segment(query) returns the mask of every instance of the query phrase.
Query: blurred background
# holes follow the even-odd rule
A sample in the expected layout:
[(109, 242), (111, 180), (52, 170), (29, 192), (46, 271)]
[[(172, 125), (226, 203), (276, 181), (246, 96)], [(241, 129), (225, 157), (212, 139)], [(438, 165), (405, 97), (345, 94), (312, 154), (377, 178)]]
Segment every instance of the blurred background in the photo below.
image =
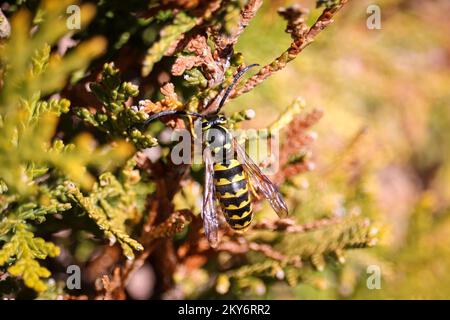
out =
[[(364, 213), (380, 221), (381, 241), (375, 249), (366, 249), (367, 256), (358, 259), (372, 259), (382, 270), (382, 290), (367, 290), (364, 277), (357, 283), (354, 266), (344, 266), (339, 280), (319, 277), (315, 286), (300, 286), (293, 290), (275, 290), (275, 298), (404, 298), (450, 298), (450, 153), (450, 39), (446, 30), (450, 30), (450, 21), (447, 16), (450, 9), (450, 1), (395, 0), (375, 1), (358, 0), (350, 2), (336, 17), (334, 23), (317, 37), (315, 41), (293, 62), (254, 90), (229, 104), (228, 112), (253, 107), (258, 113), (248, 127), (264, 127), (275, 119), (279, 111), (300, 95), (309, 107), (318, 107), (324, 109), (324, 116), (315, 127), (318, 134), (314, 152), (317, 169), (302, 176), (309, 187), (299, 192), (299, 198), (303, 203), (301, 214), (308, 215), (308, 207), (335, 207), (351, 194), (358, 199)], [(284, 32), (284, 21), (272, 13), (279, 7), (294, 3), (294, 1), (265, 1), (261, 10), (240, 39), (238, 45), (248, 63), (266, 64), (289, 45), (290, 39)], [(366, 11), (370, 4), (377, 4), (381, 10), (381, 29), (368, 30), (366, 23), (369, 15)], [(310, 8), (314, 7), (313, 1), (302, 1)], [(311, 20), (319, 14), (312, 11)]]

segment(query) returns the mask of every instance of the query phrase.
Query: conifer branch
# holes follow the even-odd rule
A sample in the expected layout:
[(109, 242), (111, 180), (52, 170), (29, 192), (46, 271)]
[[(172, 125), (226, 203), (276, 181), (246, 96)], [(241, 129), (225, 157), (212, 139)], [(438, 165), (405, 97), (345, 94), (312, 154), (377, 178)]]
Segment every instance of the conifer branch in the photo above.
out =
[(318, 6), (326, 5), (326, 7), (313, 25), (308, 29), (305, 17), (308, 11), (303, 8), (299, 5), (295, 5), (288, 8), (280, 9), (279, 14), (288, 21), (286, 30), (291, 36), (293, 40), (289, 48), (271, 63), (261, 68), (259, 72), (245, 81), (242, 86), (231, 94), (229, 98), (235, 98), (242, 94), (251, 90), (261, 83), (274, 73), (284, 68), (287, 64), (298, 56), (308, 45), (312, 43), (318, 34), (329, 25), (333, 22), (333, 17), (347, 2), (347, 0), (342, 0), (338, 1), (332, 1), (332, 3), (326, 3), (319, 1)]

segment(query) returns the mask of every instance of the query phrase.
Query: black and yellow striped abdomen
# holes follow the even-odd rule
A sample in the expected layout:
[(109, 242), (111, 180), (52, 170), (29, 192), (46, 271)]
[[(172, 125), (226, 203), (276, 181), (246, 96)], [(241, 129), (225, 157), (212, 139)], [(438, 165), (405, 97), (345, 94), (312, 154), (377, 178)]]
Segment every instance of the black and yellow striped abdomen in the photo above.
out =
[(230, 159), (226, 162), (214, 163), (214, 180), (216, 195), (226, 219), (230, 226), (237, 232), (243, 232), (247, 230), (251, 223), (253, 215), (247, 175), (242, 166), (236, 159)]

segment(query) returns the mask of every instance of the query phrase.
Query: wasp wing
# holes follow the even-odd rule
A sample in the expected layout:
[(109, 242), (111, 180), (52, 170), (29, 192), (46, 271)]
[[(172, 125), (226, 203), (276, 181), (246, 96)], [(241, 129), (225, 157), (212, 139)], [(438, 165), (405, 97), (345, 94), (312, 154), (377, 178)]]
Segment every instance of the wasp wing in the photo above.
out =
[(213, 181), (213, 161), (212, 157), (211, 152), (208, 148), (205, 148), (203, 157), (204, 157), (205, 170), (204, 193), (202, 213), (203, 222), (204, 226), (205, 234), (209, 242), (211, 247), (215, 248), (218, 243), (218, 229), (217, 208), (215, 204), (215, 189)]
[(267, 176), (263, 174), (258, 166), (253, 161), (248, 155), (243, 147), (239, 145), (238, 141), (234, 138), (234, 144), (238, 159), (242, 164), (244, 168), (248, 175), (252, 185), (259, 189), (264, 196), (269, 202), (274, 210), (280, 218), (285, 218), (288, 214), (288, 209), (286, 204), (283, 198), (278, 189), (270, 180)]

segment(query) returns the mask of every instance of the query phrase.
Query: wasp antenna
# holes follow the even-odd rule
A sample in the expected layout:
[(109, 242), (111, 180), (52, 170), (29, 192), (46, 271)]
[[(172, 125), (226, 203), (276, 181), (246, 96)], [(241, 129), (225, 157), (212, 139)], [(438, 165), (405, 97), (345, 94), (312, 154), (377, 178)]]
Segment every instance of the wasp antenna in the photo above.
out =
[(236, 74), (233, 80), (233, 81), (227, 88), (224, 95), (221, 100), (219, 104), (218, 108), (216, 112), (218, 113), (223, 106), (231, 91), (234, 87), (238, 81), (241, 76), (250, 69), (256, 66), (259, 66), (259, 64), (252, 64), (245, 67)]
[(187, 111), (179, 110), (167, 110), (152, 115), (143, 123), (146, 124), (147, 124), (159, 118), (166, 116), (171, 116), (175, 115), (184, 116), (192, 116), (204, 118), (205, 116), (199, 113)]

